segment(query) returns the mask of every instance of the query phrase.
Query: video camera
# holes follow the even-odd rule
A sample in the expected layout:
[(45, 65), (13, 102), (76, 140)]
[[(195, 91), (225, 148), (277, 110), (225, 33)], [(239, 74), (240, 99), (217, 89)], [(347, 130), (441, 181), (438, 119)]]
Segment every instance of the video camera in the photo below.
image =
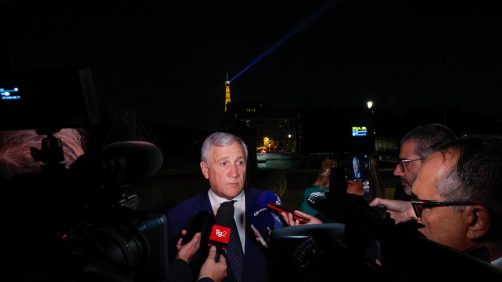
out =
[(1, 130), (36, 129), (39, 134), (47, 136), (42, 141), (41, 149), (31, 151), (43, 157), (38, 159), (45, 168), (38, 173), (30, 173), (19, 175), (11, 179), (1, 179), (5, 202), (1, 207), (1, 214), (6, 217), (3, 223), (7, 228), (7, 246), (0, 256), (0, 260), (7, 263), (7, 281), (165, 281), (168, 264), (167, 243), (167, 228), (165, 215), (138, 211), (139, 201), (137, 195), (127, 193), (127, 187), (137, 181), (155, 174), (162, 165), (163, 159), (161, 150), (152, 143), (141, 141), (122, 141), (109, 144), (99, 151), (84, 154), (68, 167), (64, 164), (64, 157), (61, 141), (53, 135), (61, 128), (88, 128), (97, 122), (91, 97), (94, 93), (90, 69), (58, 69), (29, 71), (5, 74), (0, 80), (0, 116), (8, 122), (2, 124)]

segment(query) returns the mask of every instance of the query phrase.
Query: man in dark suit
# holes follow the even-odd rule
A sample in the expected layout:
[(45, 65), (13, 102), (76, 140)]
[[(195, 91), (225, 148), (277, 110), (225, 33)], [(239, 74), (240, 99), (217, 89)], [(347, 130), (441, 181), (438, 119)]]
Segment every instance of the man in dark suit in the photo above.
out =
[[(208, 250), (207, 237), (221, 203), (234, 200), (234, 218), (238, 231), (231, 234), (238, 234), (243, 253), (243, 265), (239, 268), (238, 263), (234, 263), (230, 245), (227, 250), (228, 276), (224, 281), (254, 282), (267, 281), (267, 264), (265, 252), (258, 243), (246, 217), (246, 213), (256, 202), (262, 190), (245, 188), (246, 170), (248, 153), (246, 145), (241, 138), (228, 133), (216, 132), (207, 137), (202, 146), (200, 166), (203, 176), (209, 180), (210, 187), (206, 192), (188, 199), (171, 208), (167, 211), (170, 248), (174, 249), (182, 230), (193, 228), (195, 224), (197, 231), (202, 231), (201, 248), (191, 261), (193, 271), (197, 273), (201, 264), (207, 256)], [(175, 250), (169, 253), (176, 254)]]

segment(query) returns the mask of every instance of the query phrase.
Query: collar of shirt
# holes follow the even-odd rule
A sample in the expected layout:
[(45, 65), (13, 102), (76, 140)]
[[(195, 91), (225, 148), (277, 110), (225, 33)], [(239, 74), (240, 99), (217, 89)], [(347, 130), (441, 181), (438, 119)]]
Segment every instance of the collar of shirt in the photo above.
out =
[[(234, 217), (243, 249), (244, 252), (245, 248), (245, 194), (243, 190), (239, 195), (231, 199), (236, 201), (234, 204)], [(209, 188), (208, 194), (212, 209), (214, 214), (216, 215), (219, 205), (224, 202), (229, 201), (229, 199), (223, 198), (218, 196)]]

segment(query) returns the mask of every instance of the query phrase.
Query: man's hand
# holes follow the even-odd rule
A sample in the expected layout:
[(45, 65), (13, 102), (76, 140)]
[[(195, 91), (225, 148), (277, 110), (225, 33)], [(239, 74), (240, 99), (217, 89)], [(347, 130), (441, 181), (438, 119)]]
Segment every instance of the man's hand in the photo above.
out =
[(416, 217), (411, 205), (411, 202), (407, 201), (388, 199), (376, 198), (368, 204), (372, 206), (382, 205), (385, 206), (390, 214), (391, 218), (395, 220), (396, 223), (404, 222)]
[(211, 279), (216, 282), (220, 281), (227, 276), (227, 265), (225, 257), (222, 255), (219, 256), (219, 262), (216, 261), (217, 252), (215, 246), (211, 246), (208, 256), (201, 268), (198, 280), (199, 279), (206, 277)]
[[(201, 233), (197, 232), (193, 237), (187, 244), (183, 245), (182, 241), (184, 240), (181, 238), (177, 241), (176, 247), (178, 251), (176, 257), (177, 258), (183, 260), (188, 263), (193, 257), (198, 250), (200, 246), (201, 237)], [(186, 235), (187, 230), (182, 230), (182, 235)]]
[[(281, 215), (286, 223), (290, 226), (304, 225), (297, 219), (295, 221), (293, 214), (291, 213), (282, 212)], [(295, 214), (303, 216), (309, 219), (309, 221), (308, 222), (303, 224), (322, 224), (323, 222), (317, 218), (298, 210), (293, 211)]]

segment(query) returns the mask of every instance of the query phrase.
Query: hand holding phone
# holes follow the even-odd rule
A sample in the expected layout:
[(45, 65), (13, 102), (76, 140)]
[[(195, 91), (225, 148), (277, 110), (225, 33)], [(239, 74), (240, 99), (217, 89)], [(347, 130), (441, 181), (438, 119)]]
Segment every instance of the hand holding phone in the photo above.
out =
[(294, 219), (299, 221), (301, 224), (307, 223), (311, 220), (310, 219), (300, 215), (295, 214), (294, 211), (283, 206), (272, 203), (268, 203), (267, 207), (272, 210), (278, 213), (282, 213), (283, 212), (292, 214)]

